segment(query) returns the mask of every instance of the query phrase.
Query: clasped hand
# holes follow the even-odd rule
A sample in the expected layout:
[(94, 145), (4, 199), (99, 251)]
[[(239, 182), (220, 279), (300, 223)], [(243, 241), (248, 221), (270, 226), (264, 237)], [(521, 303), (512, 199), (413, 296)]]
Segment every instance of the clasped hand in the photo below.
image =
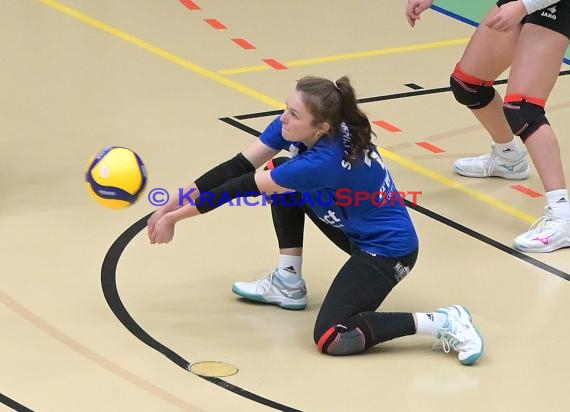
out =
[(158, 209), (148, 220), (148, 234), (151, 244), (158, 244), (169, 243), (173, 238), (174, 234), (175, 222), (170, 219), (169, 213), (164, 212)]

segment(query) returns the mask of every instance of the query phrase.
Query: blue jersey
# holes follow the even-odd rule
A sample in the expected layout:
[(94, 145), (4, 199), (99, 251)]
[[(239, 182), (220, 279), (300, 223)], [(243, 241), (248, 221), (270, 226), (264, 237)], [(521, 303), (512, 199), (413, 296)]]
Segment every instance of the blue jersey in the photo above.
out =
[(350, 133), (345, 124), (341, 126), (340, 135), (323, 137), (310, 149), (300, 142), (291, 142), (284, 139), (280, 118), (276, 118), (259, 137), (263, 143), (276, 150), (289, 150), (293, 158), (271, 171), (272, 179), (279, 185), (302, 193), (302, 201), (323, 221), (342, 230), (357, 247), (370, 254), (388, 257), (397, 257), (406, 255), (416, 250), (418, 246), (418, 240), (416, 232), (406, 207), (398, 194), (393, 180), (375, 147), (352, 163), (346, 161), (346, 152), (350, 143)]

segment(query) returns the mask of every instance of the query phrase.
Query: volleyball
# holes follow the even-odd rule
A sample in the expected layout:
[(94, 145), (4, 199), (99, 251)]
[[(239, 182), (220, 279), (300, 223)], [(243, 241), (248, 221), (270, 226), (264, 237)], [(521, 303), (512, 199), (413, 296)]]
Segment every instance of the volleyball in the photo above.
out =
[(135, 152), (128, 148), (117, 146), (110, 146), (101, 150), (89, 163), (86, 173), (86, 183), (87, 189), (96, 202), (110, 209), (120, 209), (128, 207), (135, 203), (145, 187), (147, 179), (147, 172), (142, 160)]

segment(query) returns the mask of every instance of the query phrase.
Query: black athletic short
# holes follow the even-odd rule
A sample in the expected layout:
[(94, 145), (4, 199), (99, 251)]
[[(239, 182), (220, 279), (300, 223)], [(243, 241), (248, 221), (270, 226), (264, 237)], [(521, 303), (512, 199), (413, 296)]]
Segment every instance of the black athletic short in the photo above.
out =
[[(550, 29), (564, 35), (570, 39), (570, 0), (562, 0), (542, 10), (539, 10), (525, 17), (522, 21), (524, 23), (530, 23)], [(502, 5), (514, 0), (500, 0), (496, 3), (499, 8)]]

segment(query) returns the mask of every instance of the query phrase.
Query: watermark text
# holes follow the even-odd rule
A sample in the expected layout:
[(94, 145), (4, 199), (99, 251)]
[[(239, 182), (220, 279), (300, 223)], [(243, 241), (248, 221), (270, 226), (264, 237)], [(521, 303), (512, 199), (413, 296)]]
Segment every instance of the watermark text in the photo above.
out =
[[(286, 206), (320, 206), (327, 207), (333, 204), (343, 207), (367, 205), (371, 204), (378, 207), (389, 206), (405, 206), (406, 200), (416, 206), (418, 200), (418, 196), (423, 195), (423, 191), (395, 191), (391, 192), (377, 191), (372, 192), (366, 191), (357, 191), (347, 188), (340, 188), (334, 191), (298, 192), (281, 193), (251, 192), (237, 193), (235, 197), (228, 193), (216, 194), (212, 192), (202, 192), (199, 197), (194, 199), (197, 188), (186, 190), (179, 187), (177, 195), (177, 206), (188, 204), (196, 207), (196, 202), (203, 205), (218, 206), (225, 204), (229, 206), (263, 206), (280, 204)], [(168, 203), (172, 197), (165, 188), (154, 188), (149, 191), (147, 198), (150, 204), (154, 206), (162, 206)]]

